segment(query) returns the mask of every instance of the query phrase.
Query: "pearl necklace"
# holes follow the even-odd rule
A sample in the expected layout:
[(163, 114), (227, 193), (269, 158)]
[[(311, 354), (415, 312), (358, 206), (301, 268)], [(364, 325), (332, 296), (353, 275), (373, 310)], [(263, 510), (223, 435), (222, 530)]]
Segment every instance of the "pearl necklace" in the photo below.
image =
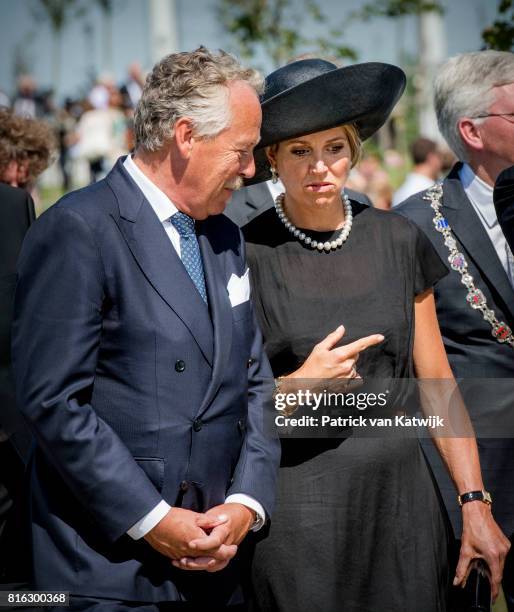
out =
[(339, 236), (336, 240), (324, 242), (313, 240), (293, 224), (291, 222), (286, 215), (283, 208), (285, 193), (280, 193), (275, 200), (275, 208), (279, 218), (286, 228), (296, 238), (311, 248), (329, 252), (329, 251), (338, 249), (347, 239), (351, 231), (353, 220), (353, 216), (351, 204), (347, 195), (343, 193), (343, 201), (345, 220)]

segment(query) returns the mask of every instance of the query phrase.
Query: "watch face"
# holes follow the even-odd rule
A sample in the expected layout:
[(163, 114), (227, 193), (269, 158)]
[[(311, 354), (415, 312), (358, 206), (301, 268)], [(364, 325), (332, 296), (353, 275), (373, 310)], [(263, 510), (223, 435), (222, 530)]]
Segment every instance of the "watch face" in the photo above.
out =
[(489, 504), (492, 504), (492, 498), (489, 492), (485, 491), (483, 491), (483, 501)]

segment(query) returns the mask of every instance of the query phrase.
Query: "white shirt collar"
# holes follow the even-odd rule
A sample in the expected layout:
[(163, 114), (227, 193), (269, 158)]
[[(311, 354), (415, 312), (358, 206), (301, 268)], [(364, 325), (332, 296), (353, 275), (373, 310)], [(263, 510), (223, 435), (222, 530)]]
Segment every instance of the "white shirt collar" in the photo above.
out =
[(270, 180), (266, 181), (266, 184), (270, 192), (273, 199), (275, 201), (276, 197), (285, 191), (284, 187), (279, 178), (277, 182), (278, 183), (274, 183)]
[(123, 163), (125, 168), (136, 184), (141, 190), (161, 222), (168, 220), (179, 210), (175, 206), (165, 193), (156, 186), (142, 171), (136, 164), (129, 153)]
[(459, 176), (465, 192), (469, 200), (473, 203), (476, 210), (481, 216), (489, 228), (493, 227), (498, 223), (494, 206), (493, 197), (493, 188), (478, 177), (467, 163), (463, 163), (459, 171)]

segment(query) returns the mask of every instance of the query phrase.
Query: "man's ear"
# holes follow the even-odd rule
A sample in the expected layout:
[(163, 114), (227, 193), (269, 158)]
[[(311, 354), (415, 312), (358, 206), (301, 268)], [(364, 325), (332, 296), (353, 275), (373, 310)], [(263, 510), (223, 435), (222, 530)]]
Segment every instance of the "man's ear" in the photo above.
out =
[(195, 140), (193, 133), (193, 125), (191, 119), (187, 117), (180, 117), (174, 125), (174, 135), (177, 148), (184, 160), (185, 159), (189, 159)]
[(472, 119), (467, 118), (463, 118), (458, 121), (458, 129), (462, 139), (467, 147), (475, 151), (481, 151), (484, 147), (480, 130), (480, 124), (476, 124)]

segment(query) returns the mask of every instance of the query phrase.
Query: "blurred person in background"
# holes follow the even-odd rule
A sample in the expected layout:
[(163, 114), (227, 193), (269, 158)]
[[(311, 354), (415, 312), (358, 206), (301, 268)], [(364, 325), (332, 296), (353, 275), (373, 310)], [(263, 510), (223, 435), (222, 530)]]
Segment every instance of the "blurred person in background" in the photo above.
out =
[(44, 121), (15, 115), (9, 109), (0, 109), (0, 182), (6, 183), (14, 187), (19, 187), (28, 191), (37, 202), (36, 179), (50, 164), (56, 148), (56, 140), (52, 127)]
[(442, 169), (442, 157), (436, 142), (427, 138), (420, 137), (413, 142), (410, 148), (410, 152), (414, 166), (412, 170), (407, 176), (404, 182), (394, 194), (392, 201), (392, 206), (396, 206), (411, 196), (432, 186), (439, 177)]
[(18, 80), (17, 91), (12, 102), (12, 109), (15, 114), (23, 117), (40, 118), (46, 114), (46, 109), (45, 96), (38, 91), (36, 81), (29, 75), (21, 75)]
[(63, 107), (57, 110), (54, 120), (57, 134), (59, 153), (59, 165), (62, 177), (62, 188), (65, 193), (71, 188), (72, 176), (70, 151), (73, 145), (78, 142), (78, 137), (76, 133), (76, 128), (78, 120), (75, 114), (76, 104), (72, 99), (66, 98)]
[(458, 160), (454, 152), (447, 147), (440, 148), (442, 166), (441, 169), (441, 176), (446, 176), (454, 166)]
[[(486, 421), (494, 426), (496, 415), (512, 414), (513, 402), (512, 393), (495, 393), (495, 379), (514, 379), (514, 271), (512, 255), (498, 222), (493, 201), (493, 189), (499, 173), (514, 164), (514, 53), (489, 50), (459, 55), (449, 59), (440, 69), (434, 84), (434, 104), (440, 131), (459, 160), (442, 184), (410, 198), (396, 210), (410, 218), (422, 228), (443, 260), (450, 263), (450, 273), (435, 284), (436, 307), (444, 343), (454, 375), (458, 378), (482, 380), (468, 403), (472, 420), (478, 425)], [(494, 516), (503, 530), (512, 540), (514, 533), (514, 438), (481, 438), (479, 429), (477, 435), (482, 468), (492, 496)], [(429, 445), (426, 450), (444, 498), (457, 539), (462, 532), (461, 515), (449, 479), (438, 457)], [(514, 567), (512, 550), (506, 560), (503, 587), (510, 611), (514, 611)], [(485, 505), (483, 500), (479, 491), (473, 504)], [(496, 436), (503, 435), (499, 426)]]
[(120, 86), (120, 91), (124, 99), (125, 106), (134, 109), (136, 106), (141, 96), (144, 85), (145, 79), (143, 72), (139, 63), (137, 62), (132, 62), (128, 68), (128, 75), (126, 81)]
[(9, 109), (0, 109), (0, 583), (18, 585), (28, 582), (28, 545), (21, 526), (22, 516), (21, 485), (31, 442), (31, 434), (16, 406), (14, 385), (11, 369), (10, 334), (16, 278), (16, 263), (26, 231), (35, 218), (34, 202), (29, 192), (34, 192), (36, 178), (49, 166), (55, 147), (55, 140), (52, 128), (42, 121), (14, 115)]
[(88, 161), (90, 172), (90, 182), (93, 183), (104, 177), (115, 162), (120, 156), (128, 152), (127, 133), (127, 123), (123, 108), (123, 99), (119, 90), (113, 84), (103, 85), (107, 94), (107, 106), (104, 106), (105, 102), (103, 95), (90, 93), (89, 101), (96, 100), (97, 107), (91, 107), (82, 114), (77, 126), (77, 146), (76, 155)]
[(374, 152), (368, 151), (363, 151), (361, 158), (354, 168), (352, 168), (346, 184), (346, 188), (365, 194), (376, 208), (389, 209), (391, 204), (392, 189), (389, 176), (383, 166), (379, 155)]
[(99, 77), (91, 89), (87, 97), (88, 101), (93, 109), (104, 109), (108, 108), (109, 104), (110, 91), (115, 87), (114, 81), (110, 75), (105, 74)]
[(372, 202), (374, 207), (384, 210), (390, 210), (392, 204), (393, 190), (389, 176), (385, 173), (380, 172), (376, 176), (372, 176), (367, 185), (366, 192)]

